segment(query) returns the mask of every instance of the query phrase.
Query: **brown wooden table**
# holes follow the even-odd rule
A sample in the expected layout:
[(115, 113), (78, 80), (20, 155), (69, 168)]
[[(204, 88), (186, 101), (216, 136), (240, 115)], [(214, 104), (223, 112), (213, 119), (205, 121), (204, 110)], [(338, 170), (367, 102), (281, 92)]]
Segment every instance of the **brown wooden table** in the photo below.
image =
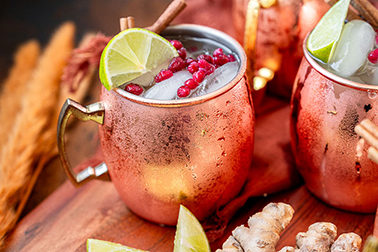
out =
[[(175, 228), (161, 226), (142, 220), (129, 211), (121, 201), (111, 183), (97, 181), (88, 184), (77, 191), (71, 184), (66, 183), (56, 191), (45, 201), (21, 221), (14, 232), (8, 240), (9, 244), (6, 251), (85, 251), (86, 238), (96, 238), (116, 242), (136, 248), (152, 251), (172, 251)], [(296, 211), (293, 220), (284, 232), (278, 244), (278, 248), (288, 245), (295, 245), (295, 236), (298, 232), (307, 230), (308, 226), (317, 221), (329, 221), (337, 225), (339, 234), (352, 231), (357, 233), (365, 239), (372, 231), (374, 215), (355, 214), (337, 210), (328, 206), (311, 196), (305, 188), (301, 187), (267, 197), (253, 198), (234, 216), (224, 236), (211, 244), (213, 252), (219, 247), (236, 226), (246, 223), (249, 216), (258, 211), (270, 201), (281, 201), (291, 204)]]
[[(111, 182), (93, 181), (78, 189), (73, 187), (67, 180), (40, 204), (23, 218), (7, 240), (7, 252), (20, 251), (84, 251), (87, 238), (95, 238), (119, 243), (129, 246), (150, 251), (172, 251), (175, 228), (160, 226), (141, 219), (130, 211), (121, 200)], [(293, 220), (283, 233), (277, 248), (287, 245), (295, 245), (295, 236), (298, 232), (306, 231), (309, 225), (318, 221), (328, 221), (334, 223), (338, 228), (338, 234), (346, 232), (356, 232), (364, 239), (372, 233), (375, 214), (358, 214), (342, 211), (326, 205), (311, 195), (303, 185), (299, 183), (287, 190), (282, 191), (267, 196), (251, 197), (241, 209), (234, 215), (221, 238), (211, 243), (213, 251), (220, 247), (236, 226), (247, 223), (248, 217), (262, 209), (268, 202), (286, 202), (293, 206), (295, 212)], [(260, 177), (256, 187), (263, 187), (272, 183), (271, 177), (275, 175), (276, 170), (284, 176), (289, 176), (284, 170), (291, 165), (288, 128), (289, 122), (289, 106), (287, 102), (275, 98), (267, 97), (265, 102), (256, 119), (256, 130), (255, 155), (252, 167), (257, 167), (256, 173)], [(73, 131), (78, 135), (91, 136), (96, 129), (79, 128), (85, 124), (78, 124)], [(59, 163), (52, 162), (55, 169), (62, 169)], [(82, 146), (79, 156), (92, 147), (86, 148)], [(71, 143), (71, 149), (77, 150), (77, 144)], [(74, 138), (77, 142), (83, 142), (83, 139)], [(277, 123), (281, 125), (277, 131)], [(281, 157), (280, 152), (286, 154)], [(296, 174), (290, 175), (294, 179)], [(279, 138), (276, 142), (273, 138)], [(274, 142), (276, 147), (272, 148)]]

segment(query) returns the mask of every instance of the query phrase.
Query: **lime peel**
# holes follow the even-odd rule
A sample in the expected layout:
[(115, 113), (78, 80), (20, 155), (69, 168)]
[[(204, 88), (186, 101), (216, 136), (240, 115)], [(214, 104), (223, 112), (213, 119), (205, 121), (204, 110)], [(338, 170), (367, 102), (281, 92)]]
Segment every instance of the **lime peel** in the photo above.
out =
[(177, 51), (169, 41), (159, 35), (145, 29), (137, 28), (133, 28), (131, 29), (127, 29), (119, 33), (111, 39), (103, 51), (100, 60), (99, 74), (101, 82), (105, 87), (106, 89), (110, 90), (118, 87), (125, 83), (130, 81), (144, 74), (152, 71), (157, 72), (168, 67), (171, 59), (179, 56)]
[(347, 14), (350, 2), (350, 0), (340, 0), (330, 8), (324, 15), (317, 25), (310, 34), (307, 41), (307, 48), (310, 53), (316, 58), (327, 64), (332, 56), (336, 46), (341, 34)]

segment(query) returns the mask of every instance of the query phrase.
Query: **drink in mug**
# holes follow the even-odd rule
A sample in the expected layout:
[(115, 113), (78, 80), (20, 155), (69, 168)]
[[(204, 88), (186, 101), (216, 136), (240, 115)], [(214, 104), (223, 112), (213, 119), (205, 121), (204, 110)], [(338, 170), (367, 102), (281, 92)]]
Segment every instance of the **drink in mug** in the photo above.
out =
[[(101, 102), (84, 107), (69, 100), (62, 109), (58, 133), (60, 152), (65, 169), (74, 184), (78, 184), (103, 173), (108, 173), (120, 196), (129, 208), (138, 215), (153, 222), (171, 225), (176, 224), (180, 204), (186, 205), (201, 221), (216, 210), (227, 203), (239, 193), (246, 179), (252, 159), (254, 138), (254, 112), (249, 88), (245, 77), (246, 59), (243, 48), (233, 39), (224, 33), (207, 27), (195, 25), (178, 25), (169, 27), (161, 34), (171, 40), (181, 40), (187, 51), (187, 57), (195, 57), (207, 53), (214, 59), (214, 49), (221, 48), (224, 55), (234, 55), (236, 61), (231, 61), (219, 66), (215, 64), (209, 67), (212, 72), (207, 74), (199, 86), (190, 90), (190, 95), (185, 98), (177, 96), (179, 88), (185, 85), (185, 81), (193, 77), (186, 66), (173, 74), (182, 80), (167, 84), (171, 89), (164, 87), (162, 94), (171, 93), (171, 97), (146, 97), (148, 93), (162, 83), (166, 84), (169, 79), (158, 82), (148, 79), (141, 94), (137, 95), (127, 91), (127, 85), (134, 84), (145, 85), (141, 78), (109, 91), (102, 87)], [(93, 171), (86, 172), (84, 176), (72, 173), (64, 148), (64, 127), (71, 113), (84, 120), (92, 119), (100, 122), (99, 133), (104, 162)], [(205, 80), (211, 78), (221, 84), (211, 91), (205, 90), (212, 85)], [(198, 96), (195, 94), (204, 82), (205, 93)], [(223, 79), (222, 73), (228, 73)], [(230, 78), (221, 83), (224, 78)]]
[(204, 38), (197, 38), (185, 36), (180, 36), (178, 40), (173, 37), (167, 37), (177, 50), (180, 55), (172, 59), (167, 69), (162, 69), (158, 74), (154, 75), (151, 73), (144, 75), (120, 86), (128, 92), (150, 99), (167, 100), (174, 100), (200, 96), (210, 93), (222, 87), (233, 79), (236, 75), (240, 66), (239, 61), (235, 54), (228, 48), (218, 42)]
[(318, 197), (333, 206), (350, 211), (370, 213), (375, 212), (378, 202), (378, 165), (368, 158), (365, 150), (369, 147), (362, 144), (359, 137), (354, 130), (355, 126), (366, 118), (378, 124), (377, 107), (378, 71), (376, 65), (378, 57), (376, 49), (376, 34), (373, 28), (366, 22), (359, 20), (354, 20), (343, 25), (341, 34), (327, 63), (325, 63), (310, 54), (307, 45), (309, 38), (308, 36), (303, 46), (304, 56), (297, 75), (292, 96), (291, 108), (291, 129), (292, 145), (298, 168), (304, 178), (307, 188)]

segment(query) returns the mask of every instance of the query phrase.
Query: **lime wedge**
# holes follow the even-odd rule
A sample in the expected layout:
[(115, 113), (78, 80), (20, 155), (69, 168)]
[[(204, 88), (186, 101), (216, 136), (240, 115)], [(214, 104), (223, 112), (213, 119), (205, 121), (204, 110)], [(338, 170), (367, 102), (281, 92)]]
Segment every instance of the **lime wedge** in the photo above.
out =
[(171, 43), (162, 37), (148, 30), (137, 28), (130, 29), (127, 29), (114, 36), (102, 52), (99, 69), (100, 79), (103, 85), (109, 90), (113, 89), (146, 73), (153, 71), (157, 73), (162, 69), (168, 67), (171, 59), (178, 56), (177, 50), (171, 44)]
[(181, 205), (180, 206), (179, 215), (178, 220), (174, 243), (174, 252), (211, 252), (208, 240), (204, 231), (201, 225), (197, 219), (188, 209)]
[(322, 18), (314, 29), (308, 37), (307, 46), (308, 51), (315, 57), (327, 64), (332, 55), (336, 44), (340, 36), (348, 10), (350, 0), (340, 0), (335, 4), (334, 4)]
[(118, 252), (147, 252), (145, 251), (132, 248), (119, 244), (101, 240), (95, 239), (88, 239), (87, 242), (87, 252), (113, 252), (117, 251)]

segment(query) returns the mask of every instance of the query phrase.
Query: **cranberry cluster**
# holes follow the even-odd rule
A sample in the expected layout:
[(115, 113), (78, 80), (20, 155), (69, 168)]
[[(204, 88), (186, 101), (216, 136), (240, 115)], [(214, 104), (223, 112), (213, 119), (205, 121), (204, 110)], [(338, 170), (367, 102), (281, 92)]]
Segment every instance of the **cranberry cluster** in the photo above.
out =
[[(185, 81), (183, 86), (179, 87), (177, 91), (177, 96), (181, 98), (183, 97), (187, 97), (193, 89), (197, 88), (199, 84), (203, 81), (206, 76), (214, 72), (216, 68), (225, 64), (232, 61), (235, 61), (235, 57), (232, 55), (225, 55), (222, 49), (218, 48), (214, 50), (213, 55), (202, 54), (197, 57), (197, 59), (181, 57), (180, 50), (184, 49), (186, 53), (186, 51), (180, 41), (174, 40), (170, 40), (171, 44), (178, 50), (180, 57), (173, 59), (168, 69), (174, 72), (179, 71), (185, 68), (192, 74), (192, 78)], [(183, 62), (177, 65), (176, 61)]]
[[(156, 75), (154, 79), (156, 83), (160, 82), (164, 80), (168, 79), (173, 76), (173, 73), (180, 71), (186, 68), (192, 75), (192, 78), (186, 80), (182, 86), (178, 88), (177, 92), (177, 96), (181, 98), (183, 97), (187, 97), (193, 89), (197, 88), (207, 75), (213, 73), (215, 69), (229, 62), (232, 62), (236, 60), (232, 54), (226, 55), (221, 48), (218, 48), (214, 51), (212, 56), (207, 54), (202, 54), (197, 57), (197, 59), (187, 58), (187, 52), (180, 41), (176, 40), (170, 40), (170, 42), (176, 49), (180, 57), (173, 58), (167, 69), (163, 69)], [(140, 95), (143, 91), (143, 88), (136, 84), (131, 83), (126, 86), (125, 90), (136, 95)]]

